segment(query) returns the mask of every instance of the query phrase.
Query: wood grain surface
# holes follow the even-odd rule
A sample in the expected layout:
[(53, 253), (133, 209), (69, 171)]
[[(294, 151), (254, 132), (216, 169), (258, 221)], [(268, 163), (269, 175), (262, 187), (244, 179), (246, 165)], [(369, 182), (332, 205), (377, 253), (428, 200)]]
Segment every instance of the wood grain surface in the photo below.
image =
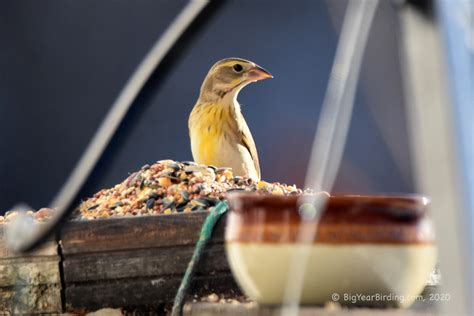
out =
[[(71, 311), (108, 307), (139, 306), (172, 302), (191, 257), (207, 212), (121, 218), (87, 221), (72, 221), (61, 232), (61, 242), (63, 273), (65, 288), (64, 294), (66, 310)], [(224, 237), (225, 217), (216, 226), (212, 239), (206, 248), (197, 269), (195, 279), (192, 284), (189, 296), (196, 294), (203, 295), (212, 293), (227, 294), (241, 294), (229, 269), (224, 248)]]

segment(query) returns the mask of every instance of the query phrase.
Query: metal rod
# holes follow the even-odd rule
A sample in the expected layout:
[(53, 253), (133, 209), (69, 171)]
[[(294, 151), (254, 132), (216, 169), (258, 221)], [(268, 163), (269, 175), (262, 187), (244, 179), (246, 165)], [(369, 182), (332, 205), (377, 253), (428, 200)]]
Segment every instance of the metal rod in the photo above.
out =
[(455, 105), (449, 98), (449, 75), (442, 51), (443, 43), (442, 32), (434, 14), (426, 14), (409, 2), (399, 9), (400, 27), (400, 52), (404, 81), (404, 92), (406, 100), (408, 129), (417, 188), (431, 197), (431, 214), (434, 221), (439, 251), (439, 263), (442, 274), (441, 292), (450, 296), (449, 300), (440, 300), (437, 305), (439, 313), (443, 315), (472, 315), (472, 289), (469, 283), (471, 266), (469, 266), (469, 253), (473, 251), (469, 246), (468, 222), (469, 218), (468, 207), (463, 198), (464, 188), (461, 180), (464, 175), (458, 146), (460, 140), (456, 132)]
[(297, 315), (303, 287), (305, 273), (319, 218), (329, 195), (317, 193), (323, 191), (331, 191), (338, 172), (343, 153), (350, 124), (359, 74), (365, 49), (373, 19), (379, 0), (351, 0), (347, 7), (332, 69), (327, 91), (322, 108), (313, 145), (306, 181), (306, 186), (315, 190), (317, 194), (304, 196), (299, 201), (302, 221), (298, 236), (294, 254), (291, 260), (284, 300), (285, 305), (282, 311), (282, 315)]
[(155, 69), (177, 43), (182, 35), (202, 11), (209, 2), (208, 0), (190, 0), (155, 44), (128, 81), (109, 111), (107, 115), (64, 185), (49, 206), (57, 208), (54, 217), (45, 224), (39, 225), (20, 213), (14, 221), (8, 226), (6, 234), (9, 247), (13, 250), (19, 252), (28, 251), (36, 247), (51, 235), (59, 225), (70, 213), (75, 199), (111, 140), (132, 104)]

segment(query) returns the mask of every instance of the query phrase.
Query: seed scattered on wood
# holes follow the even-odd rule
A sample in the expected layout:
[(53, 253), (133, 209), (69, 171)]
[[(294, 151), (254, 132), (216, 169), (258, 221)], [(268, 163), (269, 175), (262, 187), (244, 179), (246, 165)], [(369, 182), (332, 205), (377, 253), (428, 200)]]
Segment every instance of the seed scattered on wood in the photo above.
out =
[[(39, 222), (43, 222), (47, 221), (53, 217), (51, 216), (54, 216), (55, 209), (46, 208), (42, 208), (35, 212), (31, 210), (23, 213), (29, 218), (30, 218), (35, 221)], [(0, 216), (0, 225), (8, 223), (14, 220), (18, 214), (20, 210), (10, 210), (6, 212), (4, 216)]]

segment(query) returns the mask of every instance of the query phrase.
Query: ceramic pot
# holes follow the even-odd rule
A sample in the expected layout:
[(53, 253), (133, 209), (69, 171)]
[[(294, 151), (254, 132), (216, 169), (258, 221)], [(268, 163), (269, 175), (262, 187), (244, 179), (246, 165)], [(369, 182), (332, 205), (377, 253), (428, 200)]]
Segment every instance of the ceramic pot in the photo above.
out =
[(306, 265), (295, 267), (305, 269), (299, 302), (303, 304), (323, 304), (328, 301), (367, 306), (387, 306), (408, 307), (422, 291), (435, 266), (437, 257), (432, 224), (427, 215), (430, 200), (421, 196), (376, 196), (342, 195), (329, 197), (312, 237), (313, 243), (301, 244), (297, 235), (303, 226), (297, 196), (276, 196), (234, 192), (227, 196), (231, 210), (228, 215), (226, 231), (226, 250), (231, 269), (242, 290), (252, 299), (261, 304), (281, 304), (295, 265), (301, 255), (308, 260)]

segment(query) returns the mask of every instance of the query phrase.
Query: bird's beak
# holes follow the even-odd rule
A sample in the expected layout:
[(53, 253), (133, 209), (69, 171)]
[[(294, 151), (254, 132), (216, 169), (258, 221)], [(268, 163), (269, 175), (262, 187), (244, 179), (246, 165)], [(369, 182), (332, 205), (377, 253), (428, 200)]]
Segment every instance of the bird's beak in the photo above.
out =
[(256, 65), (248, 71), (248, 78), (253, 81), (264, 80), (264, 79), (273, 78), (273, 77), (268, 71), (261, 67), (257, 65)]

